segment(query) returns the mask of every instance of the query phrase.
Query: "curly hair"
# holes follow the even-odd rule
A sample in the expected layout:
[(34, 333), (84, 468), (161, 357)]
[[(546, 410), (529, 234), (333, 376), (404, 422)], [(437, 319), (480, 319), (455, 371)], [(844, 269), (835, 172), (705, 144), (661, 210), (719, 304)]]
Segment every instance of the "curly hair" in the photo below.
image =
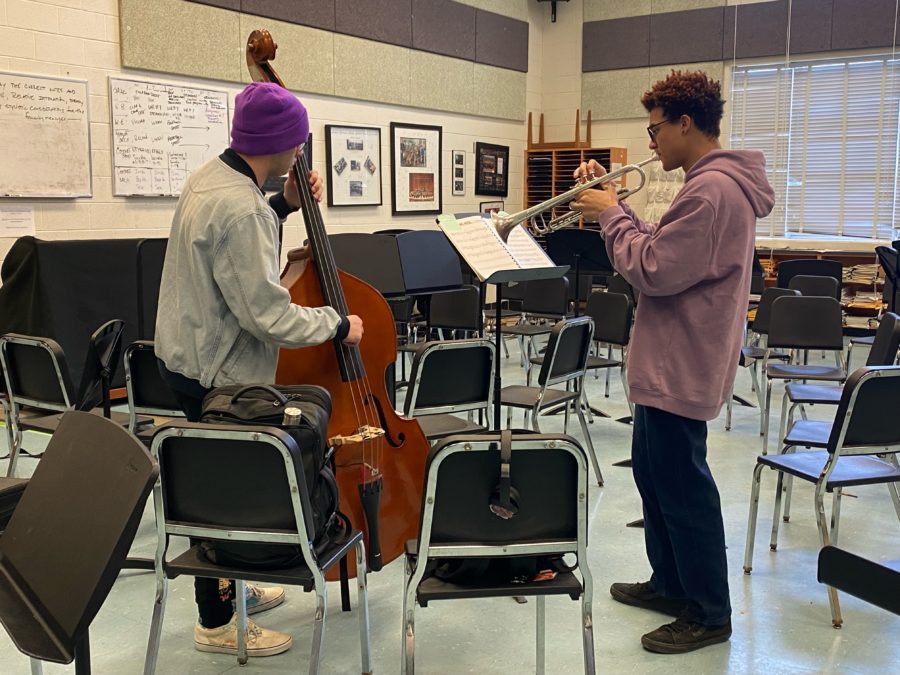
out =
[(689, 116), (699, 130), (709, 136), (716, 137), (720, 136), (720, 124), (723, 114), (724, 100), (721, 95), (721, 87), (719, 81), (711, 80), (704, 71), (672, 71), (668, 77), (655, 83), (651, 89), (642, 95), (641, 102), (648, 112), (657, 107), (661, 107), (667, 120), (676, 120), (683, 115)]

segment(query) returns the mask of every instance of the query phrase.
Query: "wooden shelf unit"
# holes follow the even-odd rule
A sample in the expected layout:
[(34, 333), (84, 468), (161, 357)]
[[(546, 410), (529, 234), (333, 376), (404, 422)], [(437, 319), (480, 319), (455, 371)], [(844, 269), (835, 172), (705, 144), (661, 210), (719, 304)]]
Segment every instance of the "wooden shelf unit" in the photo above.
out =
[[(570, 147), (566, 148), (539, 148), (525, 150), (525, 172), (524, 203), (526, 209), (546, 201), (571, 189), (575, 183), (572, 175), (581, 162), (594, 159), (608, 171), (612, 164), (627, 165), (627, 150), (623, 148), (599, 148)], [(564, 214), (569, 210), (566, 204), (562, 204), (543, 214), (547, 220)], [(586, 227), (582, 221), (578, 227)], [(621, 184), (625, 185), (624, 175)]]

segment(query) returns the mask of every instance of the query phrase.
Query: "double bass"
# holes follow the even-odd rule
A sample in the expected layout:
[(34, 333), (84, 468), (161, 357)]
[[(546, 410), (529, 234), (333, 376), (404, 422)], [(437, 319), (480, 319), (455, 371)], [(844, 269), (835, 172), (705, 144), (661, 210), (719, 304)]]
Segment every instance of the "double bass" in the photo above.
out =
[[(364, 532), (369, 569), (376, 571), (402, 553), (406, 541), (417, 536), (426, 458), (430, 446), (417, 421), (397, 416), (387, 392), (384, 375), (396, 356), (396, 332), (393, 314), (381, 294), (370, 285), (336, 268), (321, 213), (308, 182), (309, 168), (304, 153), (299, 153), (292, 166), (309, 241), (307, 256), (289, 261), (280, 279), (295, 304), (312, 307), (330, 306), (343, 315), (354, 314), (361, 316), (366, 334), (358, 346), (347, 346), (335, 339), (319, 346), (280, 350), (275, 382), (282, 384), (317, 384), (331, 392), (332, 412), (327, 435), (334, 446), (335, 473), (340, 493), (339, 510), (348, 517), (353, 527)], [(252, 31), (247, 44), (247, 62), (252, 80), (273, 82), (285, 86), (269, 62), (274, 59), (277, 46), (267, 30)], [(355, 568), (352, 559), (348, 565), (351, 576)], [(328, 578), (337, 578), (333, 567)]]

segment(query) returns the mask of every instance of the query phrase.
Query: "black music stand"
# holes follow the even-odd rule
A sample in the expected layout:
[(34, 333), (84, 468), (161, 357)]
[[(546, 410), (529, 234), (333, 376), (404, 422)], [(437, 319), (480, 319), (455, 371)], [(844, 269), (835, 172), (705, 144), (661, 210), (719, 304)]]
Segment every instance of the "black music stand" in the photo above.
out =
[[(497, 271), (481, 281), (481, 291), (480, 295), (483, 308), (485, 301), (485, 289), (487, 284), (494, 284), (496, 289), (495, 306), (495, 343), (496, 351), (494, 381), (494, 431), (501, 429), (501, 408), (500, 397), (501, 385), (500, 362), (499, 356), (502, 346), (501, 322), (502, 318), (502, 288), (504, 284), (563, 277), (568, 271), (570, 266), (557, 264), (553, 267), (517, 269)], [(460, 219), (472, 216), (484, 216), (484, 214), (475, 212), (454, 213), (455, 218)], [(457, 251), (458, 256), (462, 259), (462, 254)], [(446, 240), (452, 244), (451, 240)]]
[[(546, 236), (547, 253), (555, 263), (568, 265), (575, 270), (574, 313), (577, 317), (580, 312), (580, 283), (582, 274), (612, 276), (615, 271), (606, 250), (605, 241), (598, 230), (567, 228), (552, 232)], [(592, 406), (591, 413), (601, 417), (611, 417), (607, 413)], [(632, 420), (630, 415), (615, 420), (628, 425)], [(562, 410), (561, 408), (550, 414), (556, 414)]]
[(581, 274), (603, 275), (610, 276), (614, 274), (614, 269), (606, 251), (605, 242), (599, 231), (582, 229), (566, 228), (549, 233), (546, 238), (546, 248), (548, 256), (558, 265), (568, 265), (575, 273), (574, 295), (575, 294), (574, 313), (577, 317), (581, 311), (579, 302)]
[(503, 284), (558, 278), (564, 276), (569, 269), (568, 265), (559, 265), (552, 267), (504, 270), (495, 272), (483, 281), (484, 284), (494, 284), (496, 289), (495, 306), (495, 343), (496, 351), (494, 381), (494, 432), (501, 429), (501, 399), (500, 395), (501, 387), (500, 360), (499, 356), (502, 345), (502, 337), (501, 326), (502, 312), (501, 305)]

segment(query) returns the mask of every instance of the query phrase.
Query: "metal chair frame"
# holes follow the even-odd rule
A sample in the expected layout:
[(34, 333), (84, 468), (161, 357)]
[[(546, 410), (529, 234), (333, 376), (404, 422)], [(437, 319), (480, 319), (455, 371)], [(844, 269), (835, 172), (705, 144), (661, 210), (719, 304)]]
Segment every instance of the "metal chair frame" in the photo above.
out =
[[(846, 436), (853, 419), (860, 390), (870, 382), (879, 378), (900, 378), (900, 367), (863, 367), (854, 373), (843, 394), (838, 414), (831, 431), (826, 451), (819, 453), (799, 453), (812, 460), (822, 458), (822, 468), (815, 483), (814, 504), (817, 525), (822, 546), (837, 545), (838, 540), (842, 485), (831, 485), (830, 479), (840, 460), (846, 463), (867, 459), (872, 466), (881, 469), (881, 474), (875, 475), (870, 467), (870, 480), (860, 477), (854, 479), (854, 485), (886, 483), (899, 521), (900, 519), (900, 468), (896, 453), (900, 451), (900, 433), (895, 443), (887, 445), (881, 440), (863, 445), (845, 445)], [(743, 569), (748, 576), (752, 571), (752, 558), (754, 549), (762, 470), (767, 466), (778, 472), (769, 550), (776, 552), (784, 477), (789, 466), (788, 451), (790, 447), (786, 445), (781, 455), (769, 459), (764, 463), (761, 456), (754, 467)], [(843, 622), (836, 589), (828, 586), (828, 594), (833, 626), (838, 629)], [(830, 523), (826, 518), (824, 507), (825, 492), (833, 492), (832, 509)], [(793, 475), (805, 480), (812, 479), (798, 473)], [(885, 454), (886, 458), (882, 459), (872, 456)]]
[[(537, 391), (534, 403), (526, 408), (526, 414), (530, 413), (532, 428), (540, 433), (538, 418), (544, 407), (544, 398), (548, 389), (556, 385), (565, 383), (568, 387), (573, 384), (575, 390), (567, 400), (548, 403), (547, 406), (565, 405), (564, 421), (564, 433), (568, 425), (570, 404), (574, 406), (599, 486), (602, 486), (604, 481), (582, 406), (587, 357), (593, 341), (593, 320), (586, 315), (572, 319), (563, 319), (553, 327), (551, 341), (554, 346), (551, 351), (549, 343), (538, 378), (539, 387), (528, 387)], [(578, 369), (561, 375), (553, 375), (557, 352), (566, 331), (579, 329), (585, 323), (590, 323), (588, 338), (585, 342), (585, 353), (580, 355), (579, 360), (582, 366)], [(507, 429), (512, 426), (512, 408), (522, 406), (503, 402), (501, 390), (501, 405), (507, 406)]]
[[(312, 529), (308, 526), (303, 504), (309, 504), (305, 485), (297, 481), (294, 460), (287, 446), (295, 443), (291, 437), (280, 429), (265, 427), (240, 427), (177, 422), (161, 428), (153, 438), (151, 453), (160, 465), (160, 478), (153, 490), (158, 540), (155, 558), (156, 594), (144, 671), (145, 675), (152, 675), (156, 668), (168, 589), (168, 569), (173, 562), (166, 560), (169, 538), (174, 535), (209, 540), (219, 540), (298, 545), (313, 582), (316, 604), (309, 674), (315, 675), (319, 670), (324, 639), (324, 628), (327, 609), (327, 590), (323, 572), (354, 547), (356, 555), (361, 652), (361, 671), (364, 675), (372, 672), (370, 648), (365, 546), (360, 532), (354, 532), (336, 555), (320, 564), (311, 544)], [(283, 459), (293, 510), (295, 531), (236, 529), (188, 524), (169, 521), (162, 489), (165, 478), (165, 461), (159, 453), (166, 440), (174, 437), (264, 443), (271, 446)], [(247, 569), (244, 579), (236, 579), (238, 662), (243, 666), (247, 661), (245, 580), (261, 574), (260, 570)], [(292, 582), (285, 577), (283, 583)]]
[[(587, 531), (588, 525), (587, 502), (587, 465), (584, 450), (571, 439), (564, 437), (546, 438), (513, 437), (512, 450), (540, 447), (569, 453), (575, 458), (578, 467), (576, 500), (577, 522), (577, 535), (575, 539), (534, 543), (508, 543), (493, 545), (467, 543), (435, 545), (431, 543), (435, 504), (441, 464), (451, 455), (462, 452), (486, 452), (496, 447), (498, 440), (479, 437), (450, 437), (435, 447), (425, 480), (424, 507), (417, 550), (414, 556), (407, 555), (404, 571), (403, 618), (401, 661), (401, 674), (414, 675), (415, 627), (415, 611), (418, 588), (425, 574), (428, 560), (432, 558), (459, 558), (570, 554), (576, 554), (582, 579), (581, 612), (584, 670), (587, 675), (595, 674), (592, 607), (593, 581), (587, 562)], [(545, 671), (545, 595), (537, 594), (536, 646), (537, 674), (542, 675)]]
[[(494, 362), (496, 358), (496, 348), (492, 341), (481, 339), (434, 341), (424, 344), (415, 357), (411, 374), (411, 385), (404, 406), (404, 414), (409, 417), (440, 415), (452, 415), (464, 412), (468, 413), (471, 421), (473, 411), (484, 410), (489, 424), (491, 411), (493, 407), (494, 387)], [(429, 356), (438, 351), (474, 349), (488, 349), (490, 356), (489, 370), (486, 374), (488, 381), (486, 399), (463, 403), (424, 407), (416, 406), (423, 377)]]

